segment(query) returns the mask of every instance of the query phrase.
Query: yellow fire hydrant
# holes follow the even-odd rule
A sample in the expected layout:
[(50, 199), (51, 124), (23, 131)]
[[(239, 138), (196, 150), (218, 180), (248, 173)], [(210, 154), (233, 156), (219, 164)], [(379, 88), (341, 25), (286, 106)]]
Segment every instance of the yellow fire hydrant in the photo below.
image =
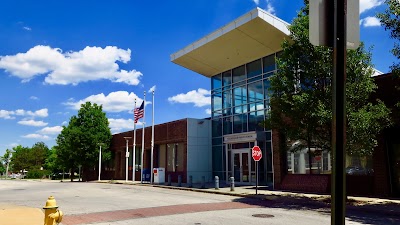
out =
[(52, 196), (50, 196), (46, 202), (45, 206), (43, 207), (45, 216), (44, 221), (44, 225), (55, 225), (61, 222), (62, 220), (63, 215), (62, 211), (58, 210), (58, 206), (57, 206), (55, 198)]

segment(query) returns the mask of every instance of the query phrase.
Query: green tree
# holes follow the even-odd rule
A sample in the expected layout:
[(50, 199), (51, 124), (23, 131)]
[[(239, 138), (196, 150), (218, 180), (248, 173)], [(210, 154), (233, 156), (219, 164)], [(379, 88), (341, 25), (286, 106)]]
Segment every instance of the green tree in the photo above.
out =
[(21, 170), (25, 170), (23, 169), (29, 170), (32, 165), (31, 162), (33, 161), (31, 157), (33, 155), (31, 154), (30, 153), (30, 148), (21, 146), (22, 145), (17, 145), (19, 146), (13, 147), (13, 152), (11, 160), (13, 167), (14, 170), (19, 172)]
[(50, 149), (49, 154), (45, 161), (45, 164), (44, 168), (48, 170), (52, 173), (54, 173), (62, 171), (63, 168), (60, 163), (58, 158), (57, 151), (58, 146), (54, 146)]
[[(285, 40), (282, 45), (283, 50), (277, 61), (278, 69), (276, 75), (271, 77), (271, 105), (272, 109), (265, 125), (277, 129), (284, 134), (292, 151), (296, 151), (307, 148), (309, 153), (309, 165), (311, 169), (311, 147), (320, 150), (331, 150), (332, 114), (332, 49), (324, 46), (313, 46), (309, 41), (309, 32), (308, 1), (306, 0), (305, 5), (298, 14), (289, 28), (290, 32), (290, 40)], [(347, 152), (351, 154), (364, 155), (370, 155), (376, 145), (376, 137), (379, 131), (390, 124), (389, 116), (390, 110), (379, 100), (372, 103), (368, 102), (370, 95), (376, 88), (371, 76), (374, 72), (370, 53), (365, 51), (362, 44), (357, 50), (347, 50), (347, 74), (346, 95), (347, 125)]]
[(391, 67), (392, 73), (396, 74), (396, 75), (400, 76), (400, 1), (398, 0), (385, 0), (385, 4), (386, 3), (388, 7), (385, 11), (384, 13), (380, 13), (376, 16), (378, 17), (385, 28), (385, 30), (389, 30), (390, 32), (390, 37), (396, 40), (398, 40), (397, 41), (394, 46), (394, 47), (391, 51), (394, 56), (399, 60), (396, 64), (396, 61)]
[[(60, 162), (67, 168), (73, 169), (80, 165), (86, 172), (98, 164), (99, 148), (98, 143), (102, 143), (105, 150), (103, 155), (104, 161), (109, 158), (110, 154), (107, 150), (110, 144), (112, 136), (109, 126), (109, 123), (105, 113), (102, 110), (102, 106), (88, 102), (82, 104), (77, 116), (72, 116), (67, 127), (63, 127), (61, 134), (57, 138), (57, 154)], [(84, 173), (84, 179), (87, 179), (86, 174)]]
[(7, 176), (10, 169), (11, 154), (11, 150), (7, 149), (2, 157), (0, 157), (0, 164), (1, 164), (3, 169), (2, 169), (1, 173), (5, 173), (6, 175)]
[(29, 171), (30, 170), (37, 169), (37, 170), (44, 166), (46, 158), (48, 157), (49, 153), (49, 149), (45, 143), (41, 142), (36, 142), (31, 148), (27, 147), (23, 147), (20, 145), (13, 148), (13, 152), (12, 159), (13, 168), (17, 171), (24, 170), (24, 169)]

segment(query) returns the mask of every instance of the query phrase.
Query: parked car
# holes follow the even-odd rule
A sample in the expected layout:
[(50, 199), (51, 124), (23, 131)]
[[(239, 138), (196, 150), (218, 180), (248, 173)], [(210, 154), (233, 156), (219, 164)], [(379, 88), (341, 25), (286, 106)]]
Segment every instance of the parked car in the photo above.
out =
[(346, 174), (351, 175), (372, 175), (374, 171), (373, 170), (373, 169), (364, 168), (356, 166), (351, 166), (346, 168)]

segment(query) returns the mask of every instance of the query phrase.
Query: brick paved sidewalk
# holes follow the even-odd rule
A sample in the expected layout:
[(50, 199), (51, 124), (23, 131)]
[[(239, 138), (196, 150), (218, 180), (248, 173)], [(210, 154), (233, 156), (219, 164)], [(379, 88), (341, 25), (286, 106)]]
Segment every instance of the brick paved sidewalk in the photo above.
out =
[(75, 225), (91, 223), (109, 222), (114, 221), (142, 218), (171, 215), (178, 214), (200, 212), (223, 210), (232, 209), (255, 208), (261, 207), (259, 205), (249, 204), (237, 202), (225, 202), (223, 203), (211, 203), (191, 204), (177, 205), (156, 207), (125, 210), (112, 211), (91, 213), (86, 214), (72, 215), (66, 215), (63, 219), (62, 224), (67, 225)]

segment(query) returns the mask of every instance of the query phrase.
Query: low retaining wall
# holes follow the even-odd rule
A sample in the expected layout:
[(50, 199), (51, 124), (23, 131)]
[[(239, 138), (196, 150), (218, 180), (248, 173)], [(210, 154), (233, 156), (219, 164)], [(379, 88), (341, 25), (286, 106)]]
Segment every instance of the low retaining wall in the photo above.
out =
[[(281, 190), (294, 191), (312, 193), (330, 194), (331, 190), (331, 174), (287, 174), (284, 178), (281, 184)], [(346, 175), (346, 182), (347, 190), (346, 188), (347, 195), (358, 196), (375, 196), (374, 189), (374, 176), (368, 176)]]

